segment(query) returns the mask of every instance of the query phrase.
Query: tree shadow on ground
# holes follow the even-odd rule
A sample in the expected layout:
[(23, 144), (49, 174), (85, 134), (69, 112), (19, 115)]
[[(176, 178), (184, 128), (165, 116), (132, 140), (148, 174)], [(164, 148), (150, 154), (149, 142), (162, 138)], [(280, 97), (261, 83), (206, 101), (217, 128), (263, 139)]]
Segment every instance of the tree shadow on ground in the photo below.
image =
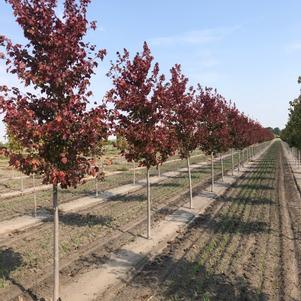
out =
[(1, 286), (1, 279), (9, 279), (11, 272), (12, 272), (18, 268), (22, 263), (22, 257), (20, 253), (16, 252), (11, 248), (0, 247), (0, 288)]
[[(163, 253), (152, 260), (148, 260), (142, 270), (138, 270), (138, 274), (134, 278), (119, 294), (115, 296), (114, 300), (129, 300), (128, 297), (132, 300), (150, 300), (153, 296), (155, 300), (192, 300), (196, 301), (205, 300), (228, 301), (257, 300), (268, 301), (268, 296), (251, 285), (247, 279), (234, 273), (225, 274), (216, 272), (208, 269), (197, 261), (189, 260), (182, 258), (178, 260), (173, 256), (173, 252), (167, 248)], [(126, 260), (112, 262), (110, 263), (117, 269), (120, 265), (120, 269), (127, 264)], [(127, 250), (128, 258), (139, 257), (139, 254), (134, 253)]]
[(244, 203), (254, 205), (266, 205), (274, 203), (275, 202), (271, 199), (263, 197), (259, 198), (250, 198), (240, 197), (224, 196), (220, 196), (220, 200), (226, 202), (240, 203)]
[(3, 291), (0, 290), (0, 300), (8, 300), (10, 292), (14, 296), (14, 290), (10, 291), (10, 286), (5, 290), (5, 281), (10, 281), (14, 285), (19, 288), (19, 290), (32, 299), (29, 300), (39, 300), (33, 291), (23, 286), (22, 281), (14, 280), (16, 279), (12, 276), (12, 272), (16, 270), (23, 265), (23, 260), (22, 256), (19, 252), (15, 252), (12, 248), (0, 247), (0, 289), (3, 288)]
[(117, 194), (119, 195), (115, 195), (109, 198), (109, 201), (114, 201), (131, 202), (145, 202), (146, 200), (146, 195), (142, 194), (137, 194), (133, 195), (129, 194)]
[(179, 187), (182, 185), (179, 183), (163, 182), (159, 183), (155, 183), (151, 185), (152, 188), (159, 187)]
[(215, 232), (215, 233), (222, 232), (220, 233), (242, 234), (246, 235), (254, 233), (259, 233), (268, 232), (269, 230), (268, 225), (266, 222), (258, 221), (245, 221), (238, 217), (230, 217), (226, 215), (222, 215), (215, 218), (217, 219), (212, 220), (210, 224), (205, 226), (205, 228), (209, 228)]
[(245, 189), (258, 190), (273, 190), (274, 188), (273, 186), (261, 184), (247, 184), (237, 183), (232, 185), (233, 188)]
[(275, 180), (276, 178), (277, 177), (262, 176), (251, 175), (247, 176), (248, 179), (257, 180)]
[(75, 226), (82, 227), (87, 226), (91, 227), (97, 225), (110, 226), (110, 225), (113, 220), (111, 216), (107, 216), (95, 215), (88, 213), (89, 214), (69, 213), (60, 213), (59, 220), (60, 218), (60, 223), (71, 226)]

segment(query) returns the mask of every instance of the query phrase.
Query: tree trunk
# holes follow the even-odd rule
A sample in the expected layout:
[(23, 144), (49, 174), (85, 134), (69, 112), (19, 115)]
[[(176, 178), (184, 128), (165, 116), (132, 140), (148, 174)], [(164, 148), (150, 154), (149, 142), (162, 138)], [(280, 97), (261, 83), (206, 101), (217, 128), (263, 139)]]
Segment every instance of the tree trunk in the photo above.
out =
[(54, 228), (54, 250), (53, 248), (54, 254), (54, 262), (53, 269), (54, 274), (53, 297), (53, 301), (57, 301), (59, 298), (59, 224), (58, 203), (58, 198), (57, 185), (53, 184), (53, 208)]
[(224, 170), (223, 157), (221, 153), (220, 156), (221, 168), (222, 182), (224, 182)]
[(95, 181), (95, 196), (98, 197), (99, 196), (98, 181), (97, 176), (96, 174)]
[(215, 191), (214, 190), (214, 155), (212, 151), (211, 153), (211, 192)]
[(300, 150), (298, 150), (298, 170), (300, 167)]
[(232, 176), (234, 176), (234, 161), (233, 148), (231, 148), (231, 158), (232, 172)]
[(136, 183), (136, 172), (135, 165), (135, 161), (133, 161), (133, 185), (137, 184)]
[(147, 239), (150, 239), (151, 235), (151, 203), (150, 186), (150, 170), (148, 166), (147, 168)]
[(158, 165), (158, 177), (161, 177), (161, 174), (160, 165)]
[(244, 160), (243, 151), (245, 150), (241, 150), (240, 153), (240, 167), (243, 167), (243, 158)]
[(238, 172), (240, 172), (240, 168), (241, 156), (241, 152), (239, 149), (238, 154)]
[(34, 215), (36, 218), (37, 214), (37, 205), (36, 192), (35, 177), (34, 173), (33, 176), (33, 180), (32, 178), (33, 182), (33, 190), (34, 206)]
[(192, 186), (191, 175), (190, 162), (190, 158), (188, 155), (187, 160), (187, 166), (189, 181), (190, 198), (190, 209), (192, 209)]
[(23, 196), (24, 188), (24, 182), (23, 175), (22, 172), (20, 177), (21, 185), (21, 192)]
[[(95, 196), (98, 197), (99, 196), (98, 183), (98, 173), (97, 171), (95, 178)], [(96, 166), (97, 165), (96, 162), (96, 157), (94, 157), (95, 165)]]

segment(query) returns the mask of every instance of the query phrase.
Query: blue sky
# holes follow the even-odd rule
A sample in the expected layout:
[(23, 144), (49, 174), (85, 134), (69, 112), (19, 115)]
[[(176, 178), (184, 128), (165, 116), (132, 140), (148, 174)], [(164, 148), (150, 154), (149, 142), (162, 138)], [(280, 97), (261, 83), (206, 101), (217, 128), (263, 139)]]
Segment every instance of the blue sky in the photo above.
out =
[[(181, 63), (184, 72), (189, 78), (192, 84), (198, 83), (216, 88), (228, 99), (234, 100), (239, 108), (253, 118), (259, 120), (264, 126), (283, 127), (287, 120), (288, 102), (299, 95), (300, 88), (296, 81), (301, 72), (301, 20), (300, 16), (301, 1), (293, 0), (288, 1), (272, 0), (261, 1), (217, 0), (163, 0), (142, 1), (134, 0), (92, 0), (89, 10), (89, 19), (98, 21), (98, 30), (89, 34), (87, 39), (101, 48), (107, 48), (108, 55), (97, 71), (92, 83), (92, 87), (96, 100), (100, 100), (110, 85), (110, 80), (106, 78), (105, 74), (109, 67), (109, 61), (116, 58), (115, 52), (126, 48), (133, 54), (142, 49), (143, 40), (148, 42), (156, 61), (160, 63), (161, 71), (168, 74), (170, 67), (176, 63)], [(6, 35), (14, 41), (23, 43), (22, 31), (15, 22), (10, 7), (4, 0), (0, 0), (0, 33)], [(6, 75), (4, 65), (0, 62), (0, 84), (19, 85), (14, 77)], [(0, 140), (5, 133), (2, 122), (0, 128)]]

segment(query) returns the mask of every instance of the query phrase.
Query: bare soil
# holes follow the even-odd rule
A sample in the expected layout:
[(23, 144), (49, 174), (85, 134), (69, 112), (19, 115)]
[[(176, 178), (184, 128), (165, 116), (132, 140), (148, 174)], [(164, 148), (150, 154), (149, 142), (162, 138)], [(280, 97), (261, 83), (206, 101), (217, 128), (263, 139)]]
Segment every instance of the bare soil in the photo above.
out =
[[(301, 300), (301, 201), (299, 192), (295, 184), (292, 172), (284, 155), (283, 148), (280, 142), (276, 142), (249, 173), (226, 192), (221, 199), (217, 201), (184, 232), (179, 235), (160, 255), (149, 261), (139, 273), (128, 283), (120, 287), (115, 293), (114, 301), (137, 300), (271, 300)], [(106, 299), (102, 296), (98, 301)]]
[[(61, 273), (62, 285), (70, 280), (73, 276), (103, 264), (110, 253), (119, 249), (125, 244), (144, 232), (145, 227), (146, 197), (144, 188), (122, 197), (114, 198), (104, 203), (77, 213), (61, 214), (60, 219), (60, 247), (62, 266)], [(25, 300), (42, 300), (50, 295), (52, 279), (52, 224), (50, 220), (35, 228), (13, 234), (7, 239), (0, 242), (0, 300), (18, 300), (17, 296), (23, 293)], [(186, 172), (182, 172), (178, 177), (172, 178), (152, 186), (152, 196), (153, 224), (157, 223), (188, 200), (187, 188), (188, 182)], [(208, 185), (210, 174), (210, 165), (192, 171), (194, 187), (196, 193)], [(5, 216), (27, 212), (29, 208), (30, 201), (23, 203), (21, 199), (17, 202), (18, 206), (16, 210), (16, 198), (12, 202), (7, 202), (5, 207), (1, 201), (2, 208), (6, 209), (0, 212)], [(49, 204), (43, 198), (39, 204), (43, 204), (42, 209), (48, 209), (51, 213)], [(230, 169), (231, 165), (229, 158), (224, 165), (225, 171)], [(103, 183), (107, 186), (121, 184), (111, 179), (109, 184)], [(181, 167), (186, 162), (177, 162), (173, 167)], [(220, 174), (220, 166), (216, 163), (216, 175)], [(85, 194), (85, 190), (78, 193)], [(132, 179), (125, 179), (126, 182)]]

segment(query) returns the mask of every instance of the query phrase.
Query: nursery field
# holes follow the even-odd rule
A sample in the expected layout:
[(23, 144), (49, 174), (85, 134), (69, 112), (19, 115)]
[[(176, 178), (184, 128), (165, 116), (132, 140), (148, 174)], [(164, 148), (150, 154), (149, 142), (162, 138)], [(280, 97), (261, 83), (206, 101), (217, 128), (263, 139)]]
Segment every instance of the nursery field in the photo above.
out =
[(300, 283), (301, 269), (301, 199), (288, 160), (284, 155), (284, 146), (277, 140), (252, 168), (240, 178), (221, 196), (183, 232), (165, 248), (161, 254), (150, 260), (132, 281), (117, 292), (114, 300), (255, 300), (301, 300), (301, 287)]
[[(91, 206), (69, 212), (60, 212), (60, 233), (61, 285), (63, 286), (77, 275), (102, 265), (111, 254), (120, 249), (123, 245), (144, 234), (146, 225), (146, 190), (139, 187), (125, 194), (113, 195), (105, 201), (100, 201)], [(50, 217), (34, 227), (16, 231), (0, 237), (0, 300), (14, 300), (23, 292), (26, 300), (42, 300), (45, 296), (50, 298), (52, 275), (52, 243), (53, 237), (52, 230), (51, 191), (37, 191), (37, 214), (41, 215), (46, 212)], [(152, 221), (153, 227), (185, 203), (189, 199), (186, 160), (175, 160), (163, 165), (160, 170), (163, 179), (152, 185)], [(33, 197), (31, 193), (18, 196), (0, 199), (0, 213), (1, 221), (10, 221), (17, 217), (33, 216)], [(206, 156), (197, 153), (191, 158), (192, 182), (195, 194), (209, 186), (211, 175), (211, 165)], [(87, 196), (95, 198), (95, 180), (90, 180), (75, 189), (59, 190), (59, 204), (69, 203)], [(119, 174), (108, 175), (103, 182), (99, 183), (100, 196), (110, 189), (133, 183), (133, 171), (125, 171)], [(223, 169), (225, 173), (230, 171), (232, 166), (231, 155), (225, 154), (223, 160)], [(222, 170), (220, 158), (217, 156), (215, 164), (215, 178), (220, 179)], [(136, 183), (145, 177), (145, 169), (136, 170)], [(158, 170), (152, 168), (150, 176), (158, 178)], [(235, 166), (238, 166), (238, 154), (236, 151), (233, 158)], [(246, 150), (241, 156), (242, 163), (246, 158)], [(163, 176), (171, 172), (170, 176)], [(258, 151), (263, 146), (258, 146)]]

